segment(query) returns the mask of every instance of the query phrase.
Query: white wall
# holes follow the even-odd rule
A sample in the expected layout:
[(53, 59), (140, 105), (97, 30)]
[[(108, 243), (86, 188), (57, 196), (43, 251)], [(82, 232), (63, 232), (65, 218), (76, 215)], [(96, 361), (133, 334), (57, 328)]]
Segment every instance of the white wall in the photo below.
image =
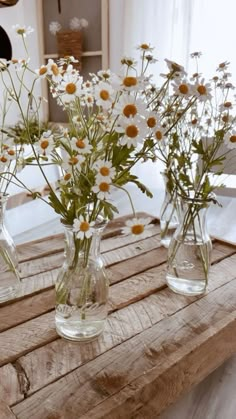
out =
[[(7, 33), (12, 44), (13, 54), (13, 58), (19, 59), (21, 58), (25, 58), (25, 53), (22, 41), (20, 36), (15, 34), (11, 27), (16, 24), (30, 26), (34, 28), (34, 32), (26, 39), (29, 53), (31, 58), (30, 65), (33, 70), (40, 66), (40, 61), (38, 43), (38, 32), (40, 28), (37, 27), (37, 0), (20, 0), (15, 6), (3, 8), (0, 8), (0, 24)], [(7, 117), (7, 124), (14, 124), (19, 118), (19, 113), (16, 106), (12, 106)], [(36, 95), (42, 95), (41, 84), (39, 82), (35, 91)], [(0, 83), (0, 94), (3, 88), (2, 83)], [(0, 96), (0, 102), (2, 99), (2, 93)], [(27, 102), (25, 97), (24, 104)]]

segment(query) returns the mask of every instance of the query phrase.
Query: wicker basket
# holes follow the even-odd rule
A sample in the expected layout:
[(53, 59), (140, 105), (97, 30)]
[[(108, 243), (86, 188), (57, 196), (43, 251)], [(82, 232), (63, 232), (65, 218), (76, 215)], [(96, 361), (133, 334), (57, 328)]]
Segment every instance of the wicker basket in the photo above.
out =
[(82, 33), (79, 31), (72, 31), (68, 30), (70, 31), (57, 32), (57, 42), (59, 58), (62, 58), (66, 56), (73, 56), (80, 61), (79, 62), (79, 63), (73, 65), (79, 70), (81, 70), (82, 45)]

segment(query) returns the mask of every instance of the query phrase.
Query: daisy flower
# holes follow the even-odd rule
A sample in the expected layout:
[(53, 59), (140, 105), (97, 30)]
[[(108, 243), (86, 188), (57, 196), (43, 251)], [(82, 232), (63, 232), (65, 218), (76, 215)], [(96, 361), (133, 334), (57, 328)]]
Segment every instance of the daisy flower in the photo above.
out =
[(122, 233), (128, 235), (126, 234), (131, 234), (135, 236), (139, 236), (140, 238), (144, 238), (150, 236), (151, 234), (152, 225), (150, 225), (151, 220), (150, 216), (146, 218), (134, 218), (125, 222), (126, 226), (122, 229)]
[(165, 61), (167, 65), (170, 72), (178, 73), (182, 74), (186, 74), (186, 73), (183, 66), (180, 65), (175, 62), (168, 59), (165, 59)]
[(98, 174), (100, 177), (101, 180), (104, 176), (104, 178), (109, 179), (111, 180), (115, 175), (115, 169), (116, 168), (112, 167), (112, 163), (109, 161), (102, 160), (98, 160), (98, 161), (94, 163), (93, 167), (97, 170)]
[(108, 109), (111, 107), (114, 97), (114, 91), (112, 87), (108, 83), (101, 81), (95, 87), (95, 97), (96, 103), (98, 106), (102, 106), (104, 109)]
[(73, 224), (73, 232), (75, 232), (78, 239), (82, 240), (86, 238), (89, 239), (92, 235), (94, 231), (94, 229), (93, 227), (95, 223), (94, 221), (90, 222), (84, 217), (81, 215), (80, 214), (79, 218), (74, 219)]
[(178, 96), (188, 98), (191, 96), (192, 96), (192, 87), (188, 82), (186, 79), (181, 80), (177, 79), (176, 78), (174, 82), (172, 85), (174, 93), (175, 94)]
[(111, 192), (112, 184), (111, 186), (111, 181), (106, 181), (108, 180), (101, 179), (101, 177), (97, 177), (96, 180), (96, 185), (92, 187), (92, 191), (97, 194), (97, 197), (102, 200), (109, 198)]
[(63, 79), (60, 84), (60, 90), (61, 90), (63, 94), (62, 99), (64, 103), (73, 101), (76, 97), (79, 97), (82, 92), (81, 88), (82, 82), (82, 77), (81, 77), (76, 74), (70, 74), (66, 73), (68, 74), (64, 74)]
[(136, 48), (144, 52), (150, 52), (154, 50), (154, 47), (151, 47), (150, 44), (144, 43), (141, 44)]
[(91, 152), (92, 148), (92, 147), (89, 143), (89, 141), (87, 137), (85, 138), (80, 138), (72, 137), (71, 142), (72, 149), (73, 149), (80, 153), (81, 154), (87, 154)]
[(165, 136), (165, 129), (159, 124), (158, 124), (153, 131), (153, 135), (156, 140), (159, 141), (163, 140)]
[(132, 117), (133, 117), (138, 114), (143, 115), (145, 114), (146, 110), (146, 106), (143, 100), (137, 98), (125, 92), (116, 103), (113, 110), (114, 115), (118, 114), (123, 116), (127, 118)]
[(40, 68), (35, 70), (35, 72), (39, 77), (40, 78), (47, 78), (45, 77), (49, 74), (48, 70), (48, 67), (46, 65), (42, 65)]
[(149, 130), (154, 131), (159, 122), (161, 118), (156, 112), (151, 112), (147, 114), (146, 119), (146, 124)]
[(55, 60), (49, 59), (47, 64), (48, 74), (52, 76), (52, 80), (56, 82), (60, 82), (61, 78), (62, 80), (62, 76), (61, 74), (62, 68), (57, 65), (54, 61)]
[(120, 144), (123, 145), (127, 145), (128, 149), (129, 148), (133, 146), (136, 147), (140, 141), (141, 143), (145, 137), (147, 130), (147, 128), (144, 120), (142, 120), (139, 117), (135, 116), (134, 118), (130, 117), (131, 118), (122, 118), (122, 116), (119, 120), (119, 126), (115, 126), (115, 131), (120, 133), (124, 135), (120, 138)]
[(229, 130), (225, 135), (224, 138), (224, 142), (229, 149), (235, 149), (236, 147), (236, 129), (234, 129), (230, 132)]
[(51, 131), (50, 130), (48, 131), (43, 133), (38, 142), (36, 146), (37, 146), (39, 153), (45, 156), (50, 154), (53, 149), (54, 149), (55, 145), (53, 135), (51, 135)]
[(34, 32), (34, 29), (33, 28), (29, 26), (27, 28), (24, 24), (23, 26), (18, 24), (16, 26), (15, 24), (12, 28), (16, 33), (16, 34), (21, 36), (25, 38), (27, 36), (33, 32)]
[(205, 83), (204, 79), (199, 80), (201, 81), (197, 81), (193, 87), (193, 94), (197, 96), (199, 101), (205, 102), (206, 101), (212, 98), (211, 91), (210, 83)]
[(75, 156), (69, 156), (63, 157), (63, 161), (61, 164), (62, 170), (63, 168), (66, 172), (71, 173), (76, 169), (79, 170), (81, 169), (81, 164), (84, 162), (85, 158), (80, 154), (79, 154)]

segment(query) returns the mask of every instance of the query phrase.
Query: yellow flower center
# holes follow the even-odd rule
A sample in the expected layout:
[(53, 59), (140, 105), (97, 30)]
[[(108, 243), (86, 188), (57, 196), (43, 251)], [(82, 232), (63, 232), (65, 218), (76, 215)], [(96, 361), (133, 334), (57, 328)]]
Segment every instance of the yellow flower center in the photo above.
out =
[(148, 50), (149, 49), (149, 45), (145, 43), (144, 43), (140, 45), (140, 48), (144, 50)]
[(80, 225), (80, 231), (85, 232), (89, 230), (90, 226), (88, 222), (86, 221), (82, 221)]
[(230, 142), (235, 143), (236, 143), (236, 135), (232, 135), (230, 138)]
[(23, 28), (19, 28), (17, 31), (17, 32), (19, 35), (23, 35), (25, 33), (25, 29)]
[(99, 187), (100, 191), (104, 192), (108, 192), (110, 188), (110, 185), (106, 182), (101, 182), (99, 185)]
[(156, 131), (155, 136), (158, 141), (162, 140), (163, 136), (163, 135), (161, 131)]
[(101, 167), (99, 171), (102, 176), (108, 176), (110, 173), (110, 169), (108, 167), (104, 166), (102, 167)]
[(64, 180), (67, 181), (71, 178), (71, 174), (70, 173), (66, 173), (64, 176)]
[(6, 157), (2, 156), (1, 155), (0, 160), (2, 163), (6, 163), (8, 161)]
[(137, 109), (135, 105), (133, 104), (127, 104), (124, 108), (123, 110), (123, 114), (128, 118), (131, 116), (135, 116), (137, 113)]
[(106, 90), (102, 90), (101, 89), (100, 94), (101, 99), (105, 101), (109, 99), (110, 95), (109, 97), (109, 92)]
[(68, 162), (69, 162), (70, 166), (71, 164), (72, 166), (77, 164), (79, 160), (78, 159), (78, 158), (74, 156), (70, 158)]
[(58, 76), (59, 72), (58, 66), (56, 64), (52, 64), (51, 69), (54, 76)]
[(136, 224), (132, 226), (131, 230), (133, 234), (138, 235), (143, 233), (144, 229), (144, 225), (142, 224)]
[(12, 150), (8, 150), (8, 154), (11, 156), (14, 156), (15, 155), (15, 151), (11, 149)]
[(65, 89), (68, 94), (74, 94), (76, 91), (76, 85), (73, 83), (69, 83), (67, 84)]
[(225, 108), (230, 108), (232, 105), (232, 103), (228, 101), (229, 102), (225, 102), (224, 105)]
[(193, 118), (191, 122), (193, 126), (194, 125), (197, 123), (197, 119), (195, 117), (194, 120)]
[(43, 139), (45, 140), (42, 140), (41, 145), (41, 147), (44, 151), (49, 145), (49, 141), (47, 139)]
[(207, 92), (207, 90), (205, 86), (203, 85), (199, 85), (197, 88), (198, 93), (201, 95), (205, 95)]
[(149, 128), (154, 128), (156, 124), (156, 120), (155, 117), (149, 117), (147, 120), (147, 124)]
[(229, 122), (229, 118), (228, 115), (223, 115), (222, 117), (222, 121), (225, 123)]
[(174, 72), (178, 72), (182, 70), (181, 69), (180, 65), (174, 62), (171, 62), (171, 67)]
[(179, 85), (179, 92), (182, 94), (187, 94), (189, 90), (188, 86), (186, 84), (183, 84)]
[(40, 68), (39, 71), (39, 75), (45, 75), (43, 74), (47, 73), (47, 68), (48, 67), (44, 66)]
[(135, 138), (138, 134), (138, 132), (139, 132), (137, 127), (134, 125), (129, 125), (126, 129), (126, 135), (131, 138)]
[(81, 149), (84, 149), (86, 147), (85, 143), (83, 139), (77, 139), (76, 144), (77, 147)]
[(136, 77), (128, 76), (124, 78), (123, 82), (124, 86), (129, 87), (136, 86), (137, 84), (137, 79)]
[(18, 60), (17, 59), (13, 59), (10, 61), (14, 64), (17, 64), (18, 62)]

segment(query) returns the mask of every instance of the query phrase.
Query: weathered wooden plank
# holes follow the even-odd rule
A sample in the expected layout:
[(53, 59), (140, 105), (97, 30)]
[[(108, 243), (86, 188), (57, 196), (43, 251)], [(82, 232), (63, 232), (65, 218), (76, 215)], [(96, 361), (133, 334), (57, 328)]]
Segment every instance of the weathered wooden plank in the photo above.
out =
[(61, 234), (50, 236), (29, 242), (21, 244), (17, 246), (18, 257), (20, 262), (24, 262), (46, 256), (49, 254), (57, 253), (62, 251), (64, 247), (64, 236), (65, 235)]
[[(74, 419), (80, 417), (119, 418), (130, 418), (131, 412), (144, 407), (142, 406), (155, 396), (152, 387), (162, 393), (158, 398), (165, 400), (161, 407), (173, 398), (177, 390), (173, 391), (165, 385), (169, 379), (170, 365), (177, 367), (173, 369), (175, 378), (179, 374), (179, 381), (186, 379), (185, 388), (203, 378), (210, 365), (212, 369), (220, 364), (236, 350), (236, 298), (232, 299), (232, 293), (236, 296), (236, 279), (207, 295), (171, 316), (109, 351), (57, 381), (44, 388), (13, 407), (13, 411), (19, 419), (29, 418), (34, 412), (34, 419), (48, 418), (51, 413)], [(191, 371), (188, 373), (191, 363), (187, 363), (187, 368), (183, 372), (182, 360), (191, 353), (197, 356), (202, 355), (197, 363), (196, 358)], [(214, 350), (213, 352), (211, 339), (213, 339)], [(139, 396), (142, 390), (143, 398)]]
[(7, 364), (5, 363), (11, 362), (18, 358), (19, 356), (24, 354), (35, 348), (39, 347), (57, 338), (54, 321), (54, 312), (50, 312), (34, 319), (3, 332), (0, 335), (0, 365)]
[[(56, 235), (50, 236), (38, 239), (33, 241), (18, 245), (17, 247), (20, 263), (28, 260), (33, 260), (45, 256), (62, 251), (64, 247), (64, 234), (58, 234)], [(125, 223), (131, 216), (126, 214), (125, 216), (115, 219), (108, 224), (104, 233), (103, 238), (109, 238), (120, 234), (121, 230)], [(147, 213), (138, 213), (137, 216), (147, 216)], [(159, 232), (160, 228), (158, 224), (155, 228), (155, 232)], [(157, 223), (154, 217), (150, 217), (153, 223)], [(134, 236), (132, 240), (135, 240)]]
[[(88, 411), (85, 415), (81, 416), (84, 419), (121, 419), (130, 419), (157, 418), (160, 413), (182, 394), (189, 391), (190, 388), (200, 382), (210, 373), (218, 367), (236, 351), (236, 344), (231, 337), (235, 333), (236, 325), (236, 311), (234, 311), (216, 324), (212, 326), (200, 336), (186, 343), (185, 348), (182, 347), (174, 353), (167, 355), (164, 365), (159, 365), (136, 379), (118, 393), (108, 399), (94, 408)], [(149, 355), (154, 358), (158, 355), (152, 347), (153, 352)], [(71, 419), (76, 418), (76, 416), (70, 415)], [(217, 348), (214, 355), (213, 348)], [(219, 329), (219, 334), (215, 331)]]
[[(23, 388), (25, 383), (23, 377), (12, 364), (7, 364), (0, 368), (0, 400), (4, 400), (5, 403), (10, 406), (11, 405), (24, 399), (24, 392)], [(1, 415), (0, 413), (0, 419)], [(1, 402), (0, 405), (1, 407)]]
[(1, 419), (17, 419), (15, 415), (14, 415), (12, 411), (6, 403), (2, 400), (0, 400), (0, 414)]
[(55, 304), (55, 289), (51, 290), (47, 290), (44, 292), (24, 299), (14, 303), (10, 305), (3, 306), (0, 310), (0, 333), (8, 329), (45, 313), (53, 308)]
[[(163, 319), (171, 316), (185, 307), (191, 302), (196, 305), (200, 304), (200, 300), (195, 297), (190, 298), (172, 293), (167, 287), (159, 292), (152, 295), (136, 303), (130, 305), (110, 315), (103, 336), (93, 343), (84, 345), (76, 345), (59, 339), (24, 356), (18, 359), (30, 382), (29, 394), (38, 390), (63, 375), (103, 353), (133, 337), (161, 321)], [(233, 256), (231, 262), (222, 261), (220, 264), (220, 270), (213, 266), (212, 276), (209, 293), (201, 298), (208, 298), (208, 305), (215, 305), (215, 298), (210, 295), (216, 288), (221, 287), (235, 277), (235, 267), (236, 257)], [(123, 288), (123, 295), (117, 290), (114, 294), (114, 308), (116, 303), (122, 305), (127, 299), (126, 290)], [(234, 295), (234, 288), (232, 288), (232, 294)], [(218, 308), (213, 310), (217, 313)], [(232, 300), (236, 302), (236, 298)]]

